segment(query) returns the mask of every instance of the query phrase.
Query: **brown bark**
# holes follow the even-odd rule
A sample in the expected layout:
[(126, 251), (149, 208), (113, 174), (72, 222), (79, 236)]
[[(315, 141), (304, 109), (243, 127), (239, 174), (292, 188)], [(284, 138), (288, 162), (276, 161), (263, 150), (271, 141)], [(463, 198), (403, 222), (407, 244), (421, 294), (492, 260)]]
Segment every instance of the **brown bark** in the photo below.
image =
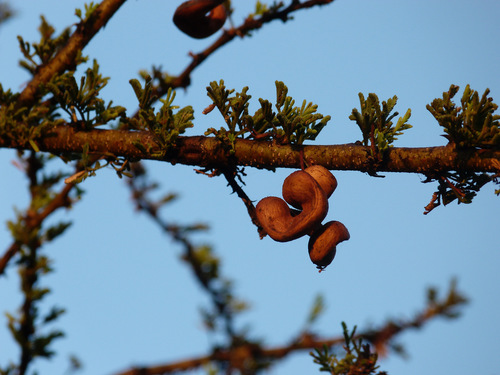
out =
[[(384, 159), (375, 166), (371, 160), (369, 148), (358, 144), (293, 146), (276, 144), (272, 142), (240, 139), (236, 142), (234, 155), (230, 156), (226, 148), (217, 138), (201, 136), (181, 137), (162, 156), (152, 134), (144, 131), (109, 130), (95, 129), (88, 131), (78, 131), (68, 126), (58, 126), (42, 138), (34, 139), (40, 150), (54, 154), (81, 153), (84, 147), (88, 144), (90, 154), (127, 158), (133, 160), (160, 160), (168, 162), (211, 168), (230, 165), (248, 166), (265, 169), (284, 168), (301, 168), (301, 149), (305, 160), (309, 165), (318, 164), (332, 170), (345, 170), (420, 173), (425, 174), (449, 171), (496, 172), (500, 171), (500, 150), (456, 150), (450, 146), (445, 146), (418, 148), (392, 148)], [(30, 143), (0, 138), (0, 148), (31, 149)], [(143, 146), (143, 150), (137, 147), (137, 142)]]

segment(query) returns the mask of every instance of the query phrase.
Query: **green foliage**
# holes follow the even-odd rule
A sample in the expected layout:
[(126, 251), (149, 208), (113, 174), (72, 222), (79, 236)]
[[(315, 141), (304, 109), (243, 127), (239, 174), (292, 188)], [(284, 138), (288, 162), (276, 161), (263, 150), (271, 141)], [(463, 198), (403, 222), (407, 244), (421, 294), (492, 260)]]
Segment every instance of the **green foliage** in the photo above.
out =
[(278, 11), (279, 10), (284, 7), (284, 3), (280, 1), (279, 2), (275, 1), (269, 6), (268, 4), (262, 3), (258, 0), (255, 5), (255, 9), (254, 13), (251, 14), (250, 17), (258, 16), (262, 16), (266, 14), (267, 13), (273, 13)]
[(288, 89), (283, 82), (276, 81), (276, 90), (277, 96), (275, 107), (277, 112), (273, 111), (271, 102), (259, 98), (260, 107), (253, 115), (249, 115), (249, 103), (251, 96), (247, 94), (249, 87), (244, 87), (241, 92), (232, 95), (235, 90), (227, 90), (222, 79), (219, 83), (211, 82), (206, 92), (214, 104), (208, 110), (217, 107), (228, 127), (218, 130), (211, 128), (206, 131), (206, 135), (213, 134), (230, 146), (230, 150), (234, 152), (235, 141), (239, 138), (244, 139), (260, 139), (271, 140), (281, 144), (301, 145), (305, 140), (314, 140), (330, 119), (330, 117), (317, 113), (317, 105), (304, 101), (300, 107), (295, 106), (295, 102), (288, 94)]
[(85, 12), (83, 18), (82, 15), (82, 10), (78, 8), (75, 9), (75, 15), (83, 22), (89, 20), (93, 13), (98, 7), (100, 3), (94, 3), (93, 1), (88, 4), (84, 4), (84, 8)]
[[(24, 213), (18, 212), (16, 220), (7, 223), (14, 242), (19, 248), (18, 270), (21, 282), (21, 289), (24, 299), (20, 308), (16, 313), (6, 313), (9, 331), (21, 349), (21, 358), (18, 368), (11, 366), (1, 370), (0, 373), (25, 373), (29, 364), (37, 357), (50, 358), (54, 353), (51, 348), (53, 341), (63, 336), (61, 331), (49, 328), (50, 324), (57, 320), (65, 311), (61, 308), (54, 306), (46, 313), (40, 313), (38, 307), (50, 292), (48, 288), (41, 286), (39, 278), (52, 272), (51, 262), (49, 258), (41, 252), (41, 247), (45, 244), (52, 241), (64, 233), (71, 223), (60, 222), (43, 229), (41, 222), (37, 220), (38, 215), (46, 216), (46, 211), (52, 205), (57, 194), (54, 188), (59, 185), (63, 176), (59, 173), (50, 175), (40, 175), (46, 163), (47, 158), (42, 155), (32, 154), (23, 161), (31, 181), (30, 189), (31, 201), (29, 208)], [(68, 197), (62, 205), (68, 207), (72, 204)]]
[(24, 143), (29, 142), (36, 152), (38, 148), (33, 140), (45, 134), (47, 130), (54, 126), (64, 121), (58, 118), (57, 107), (55, 103), (49, 101), (40, 105), (36, 105), (29, 108), (25, 107), (17, 108), (18, 93), (12, 93), (10, 90), (4, 91), (0, 84), (0, 137), (4, 140), (10, 140)]
[(350, 333), (344, 321), (342, 323), (343, 331), (345, 343), (344, 348), (345, 352), (345, 356), (339, 359), (337, 355), (331, 354), (328, 347), (324, 345), (323, 349), (316, 349), (309, 354), (314, 358), (314, 362), (320, 365), (320, 371), (324, 372), (328, 372), (333, 375), (368, 375), (370, 374), (385, 375), (387, 372), (376, 372), (379, 366), (376, 365), (378, 357), (376, 353), (371, 353), (369, 344), (363, 344), (361, 339), (355, 340), (356, 325)]
[[(92, 67), (87, 69), (80, 79), (80, 86), (74, 76), (74, 71), (69, 71), (60, 75), (55, 75), (53, 79), (42, 87), (41, 94), (52, 94), (52, 100), (39, 101), (29, 107), (20, 107), (17, 101), (18, 95), (5, 90), (0, 86), (0, 135), (5, 139), (11, 139), (23, 142), (29, 142), (35, 151), (39, 150), (34, 140), (47, 132), (52, 127), (65, 122), (60, 117), (59, 109), (65, 111), (74, 125), (84, 129), (88, 129), (107, 123), (124, 115), (125, 108), (118, 106), (113, 106), (112, 102), (106, 103), (99, 96), (101, 90), (106, 86), (108, 79), (100, 74), (98, 63), (94, 60)], [(26, 42), (19, 36), (19, 41), (24, 60), (20, 61), (21, 66), (28, 70), (31, 74), (35, 74), (41, 64), (46, 64), (65, 45), (69, 37), (69, 29), (65, 30), (60, 36), (54, 37), (54, 29), (43, 17), (39, 30), (41, 37), (40, 42), (31, 44)], [(85, 62), (86, 58), (79, 55), (75, 61), (75, 70), (77, 65)]]
[(307, 326), (309, 326), (315, 322), (321, 315), (324, 311), (325, 309), (324, 297), (320, 294), (319, 294), (315, 297), (306, 322)]
[[(18, 36), (18, 39), (21, 51), (25, 59), (20, 61), (20, 65), (33, 75), (35, 74), (39, 66), (45, 64), (52, 59), (55, 55), (67, 42), (71, 33), (69, 28), (64, 29), (59, 36), (53, 37), (55, 30), (45, 19), (42, 15), (41, 18), (41, 24), (38, 29), (41, 35), (40, 42), (32, 44), (25, 42), (21, 36)], [(75, 66), (87, 60), (80, 53), (75, 62)]]
[(348, 119), (355, 121), (361, 130), (363, 137), (363, 145), (372, 147), (372, 157), (383, 157), (384, 153), (389, 149), (397, 138), (403, 131), (412, 127), (411, 125), (407, 123), (411, 115), (411, 111), (409, 108), (404, 116), (399, 118), (394, 127), (392, 120), (400, 114), (397, 112), (391, 113), (397, 102), (397, 95), (380, 104), (379, 99), (376, 94), (370, 93), (366, 99), (362, 93), (359, 94), (361, 114), (355, 107)]
[(426, 107), (432, 114), (443, 128), (446, 133), (444, 136), (449, 142), (459, 148), (500, 148), (500, 115), (494, 114), (498, 107), (488, 95), (490, 91), (487, 88), (480, 99), (477, 91), (473, 90), (467, 84), (461, 99), (461, 106), (458, 108), (452, 100), (460, 88), (455, 85), (451, 85), (449, 91), (443, 93), (443, 98), (434, 100)]
[[(471, 149), (500, 149), (500, 115), (494, 114), (498, 107), (488, 95), (490, 91), (487, 88), (480, 99), (477, 91), (473, 90), (467, 84), (461, 99), (460, 108), (452, 100), (459, 90), (459, 86), (451, 85), (448, 92), (443, 92), (443, 97), (434, 100), (427, 107), (447, 134), (443, 135), (448, 140), (450, 145), (462, 150)], [(480, 189), (491, 180), (499, 185), (498, 174), (479, 173), (459, 170), (454, 172), (428, 175), (426, 182), (437, 180), (439, 184), (438, 189), (433, 195), (431, 202), (426, 206), (424, 214), (427, 214), (442, 203), (446, 205), (456, 200), (460, 203), (470, 203)], [(500, 195), (500, 188), (494, 192)]]
[(106, 105), (105, 101), (98, 96), (100, 92), (107, 84), (109, 77), (103, 77), (99, 71), (99, 66), (94, 59), (92, 68), (87, 69), (84, 76), (81, 77), (79, 87), (73, 73), (68, 73), (57, 76), (50, 82), (46, 86), (46, 91), (52, 93), (54, 98), (59, 104), (61, 109), (70, 115), (71, 120), (75, 125), (79, 125), (84, 129), (88, 130), (94, 127), (105, 124), (125, 114), (126, 108), (119, 106), (112, 106), (112, 100)]
[[(159, 99), (162, 105), (158, 112), (152, 106), (157, 99), (152, 90), (152, 81), (150, 77), (147, 77), (144, 88), (143, 88), (138, 80), (134, 79), (129, 81), (132, 86), (139, 103), (140, 109), (137, 118), (132, 118), (127, 120), (130, 127), (134, 129), (144, 129), (150, 131), (153, 135), (157, 143), (160, 147), (160, 151), (154, 151), (160, 155), (164, 155), (170, 146), (174, 145), (176, 140), (179, 135), (184, 133), (187, 128), (193, 127), (194, 112), (192, 107), (188, 106), (181, 109), (174, 113), (174, 111), (180, 107), (172, 105), (175, 98), (175, 92), (170, 88), (165, 99)], [(144, 149), (144, 145), (136, 144), (139, 149)], [(152, 150), (147, 151), (152, 153)]]

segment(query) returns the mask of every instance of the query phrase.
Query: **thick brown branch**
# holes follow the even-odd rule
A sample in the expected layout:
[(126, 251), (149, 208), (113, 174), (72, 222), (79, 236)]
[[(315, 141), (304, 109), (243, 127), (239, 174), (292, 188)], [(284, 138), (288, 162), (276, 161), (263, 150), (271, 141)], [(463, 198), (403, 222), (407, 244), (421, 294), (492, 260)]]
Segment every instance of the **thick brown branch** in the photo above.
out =
[(74, 70), (75, 60), (77, 56), (100, 29), (105, 26), (108, 21), (119, 8), (126, 0), (104, 0), (87, 20), (83, 21), (78, 24), (76, 29), (66, 44), (49, 63), (40, 67), (33, 78), (19, 96), (18, 103), (18, 107), (28, 106), (36, 100), (37, 93), (40, 85), (49, 81), (54, 76), (62, 73), (67, 70)]
[[(40, 150), (54, 154), (79, 153), (88, 145), (90, 154), (119, 156), (134, 160), (144, 159), (165, 161), (171, 163), (215, 168), (229, 164), (269, 169), (280, 168), (300, 168), (301, 158), (301, 151), (291, 145), (280, 145), (265, 141), (243, 140), (236, 141), (235, 152), (230, 158), (222, 144), (216, 138), (203, 136), (179, 137), (176, 142), (163, 156), (151, 133), (144, 131), (106, 130), (96, 129), (89, 131), (78, 131), (68, 126), (59, 126), (42, 138), (34, 139)], [(385, 172), (400, 172), (430, 174), (448, 171), (497, 172), (500, 159), (500, 150), (456, 150), (450, 146), (419, 148), (392, 148), (385, 159), (376, 165), (376, 171)], [(302, 147), (304, 159), (309, 165), (318, 164), (332, 170), (344, 170), (373, 171), (373, 166), (370, 161), (368, 148), (357, 144), (345, 144), (343, 145), (311, 145)], [(4, 139), (0, 139), (0, 148), (31, 149), (29, 142)], [(143, 145), (139, 149), (136, 144)]]

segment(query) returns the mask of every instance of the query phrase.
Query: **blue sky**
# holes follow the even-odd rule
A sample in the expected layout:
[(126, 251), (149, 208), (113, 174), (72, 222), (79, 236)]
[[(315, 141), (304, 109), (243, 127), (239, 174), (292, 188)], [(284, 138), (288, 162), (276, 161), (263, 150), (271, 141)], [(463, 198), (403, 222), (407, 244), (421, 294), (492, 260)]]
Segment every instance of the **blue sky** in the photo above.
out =
[[(240, 317), (239, 325), (248, 325), (253, 335), (271, 345), (284, 345), (300, 330), (316, 294), (323, 294), (328, 308), (315, 327), (324, 336), (340, 334), (340, 321), (363, 328), (392, 317), (409, 317), (424, 304), (426, 286), (436, 285), (444, 292), (451, 278), (457, 276), (460, 288), (472, 299), (460, 319), (452, 322), (437, 319), (422, 330), (403, 334), (399, 339), (409, 354), (408, 360), (395, 356), (381, 361), (382, 369), (392, 374), (500, 374), (498, 312), (500, 308), (499, 277), (500, 247), (497, 236), (500, 202), (491, 184), (484, 187), (471, 205), (449, 204), (424, 217), (423, 210), (437, 185), (422, 183), (424, 176), (412, 174), (389, 174), (379, 180), (358, 172), (334, 172), (340, 185), (331, 198), (327, 220), (339, 220), (348, 227), (352, 238), (338, 247), (337, 257), (325, 273), (318, 274), (307, 255), (307, 238), (283, 244), (259, 239), (243, 205), (220, 178), (209, 178), (196, 174), (191, 167), (151, 162), (146, 164), (166, 192), (177, 192), (181, 198), (163, 211), (166, 218), (182, 223), (207, 222), (212, 229), (195, 240), (210, 243), (223, 259), (223, 273), (235, 281), (236, 293), (250, 303), (251, 309)], [(202, 134), (209, 127), (221, 127), (221, 119), (215, 111), (205, 117), (201, 112), (209, 103), (205, 88), (213, 80), (223, 79), (228, 87), (239, 89), (247, 85), (256, 104), (259, 97), (275, 100), (275, 80), (283, 80), (298, 103), (305, 99), (318, 104), (320, 112), (333, 118), (317, 140), (318, 144), (350, 143), (362, 138), (358, 128), (348, 117), (353, 107), (359, 107), (358, 93), (375, 92), (382, 101), (397, 94), (400, 114), (412, 108), (411, 128), (395, 144), (409, 147), (444, 145), (443, 131), (424, 107), (454, 84), (483, 92), (488, 87), (495, 101), (500, 103), (498, 1), (455, 1), (337, 0), (331, 5), (298, 13), (293, 21), (273, 23), (254, 33), (251, 39), (236, 40), (209, 58), (192, 76), (192, 86), (177, 93), (176, 104), (194, 106), (196, 121), (188, 135)], [(71, 210), (55, 217), (75, 222), (67, 234), (44, 250), (53, 258), (56, 272), (44, 281), (53, 291), (45, 306), (56, 303), (69, 311), (57, 323), (68, 335), (53, 346), (59, 355), (51, 362), (39, 361), (35, 364), (42, 374), (61, 374), (66, 368), (68, 355), (75, 354), (84, 362), (84, 374), (110, 374), (133, 365), (148, 365), (204, 354), (214, 340), (203, 331), (198, 309), (208, 302), (178, 259), (180, 249), (161, 233), (145, 216), (134, 212), (126, 186), (110, 169), (84, 181), (85, 198)], [(159, 65), (176, 75), (190, 62), (188, 51), (200, 51), (214, 39), (193, 40), (180, 33), (170, 21), (174, 10), (181, 1), (129, 0), (83, 52), (99, 61), (103, 75), (112, 77), (102, 95), (134, 113), (137, 101), (128, 82), (141, 69)], [(0, 28), (0, 81), (4, 87), (19, 91), (29, 78), (16, 64), (20, 57), (16, 36), (21, 34), (27, 42), (36, 40), (40, 13), (59, 30), (75, 22), (74, 7), (83, 8), (84, 1), (26, 0), (13, 3), (18, 16)], [(11, 162), (16, 152), (0, 149), (3, 177), (0, 186), (0, 211), (3, 221), (14, 217), (13, 207), (24, 208), (29, 198), (24, 177)], [(271, 172), (248, 168), (245, 191), (253, 200), (280, 194), (282, 181), (292, 170)], [(0, 281), (0, 311), (13, 311), (19, 304), (17, 276), (13, 267)], [(290, 357), (272, 369), (273, 374), (299, 374), (319, 371), (306, 352)], [(0, 322), (0, 362), (3, 366), (17, 355), (1, 317)], [(234, 1), (236, 25), (252, 10), (254, 1)], [(0, 228), (0, 249), (6, 249), (10, 242), (5, 226)]]

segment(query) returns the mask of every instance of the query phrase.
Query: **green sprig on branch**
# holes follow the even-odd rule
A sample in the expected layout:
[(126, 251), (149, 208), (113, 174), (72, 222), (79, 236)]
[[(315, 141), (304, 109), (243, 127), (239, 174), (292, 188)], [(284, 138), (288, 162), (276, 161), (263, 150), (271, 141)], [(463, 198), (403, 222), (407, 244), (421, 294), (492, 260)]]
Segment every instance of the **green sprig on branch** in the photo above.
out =
[(491, 92), (488, 88), (479, 99), (479, 93), (471, 89), (469, 85), (466, 86), (461, 99), (461, 106), (458, 108), (452, 100), (459, 90), (459, 86), (451, 85), (449, 91), (443, 93), (443, 97), (433, 100), (427, 108), (443, 128), (446, 133), (444, 136), (449, 142), (459, 148), (496, 148), (500, 147), (500, 116), (493, 113), (498, 109), (498, 105), (494, 103), (492, 98), (487, 95)]
[[(193, 127), (194, 111), (190, 105), (175, 112), (173, 112), (181, 107), (173, 105), (175, 97), (175, 91), (170, 88), (165, 99), (159, 99), (162, 104), (161, 108), (157, 111), (152, 105), (156, 100), (152, 90), (152, 79), (148, 76), (143, 88), (138, 80), (134, 79), (130, 80), (131, 85), (139, 102), (140, 109), (137, 118), (131, 118), (126, 120), (127, 124), (133, 129), (144, 130), (150, 131), (153, 135), (156, 142), (160, 147), (159, 151), (148, 150), (148, 152), (155, 152), (163, 155), (168, 151), (169, 147), (173, 146), (178, 136), (184, 133), (187, 128)], [(136, 143), (136, 147), (144, 151), (144, 146)]]
[(371, 92), (366, 99), (362, 93), (359, 93), (361, 112), (354, 108), (349, 118), (357, 123), (363, 135), (363, 145), (371, 147), (371, 156), (382, 159), (387, 150), (390, 148), (399, 135), (403, 134), (403, 131), (413, 127), (407, 122), (411, 115), (411, 109), (407, 110), (404, 116), (399, 118), (394, 127), (392, 120), (400, 114), (397, 111), (391, 114), (397, 102), (397, 95), (380, 104), (378, 96)]
[(230, 149), (234, 152), (234, 144), (237, 138), (268, 140), (281, 144), (302, 145), (305, 140), (315, 140), (331, 117), (317, 113), (317, 105), (304, 101), (300, 107), (295, 106), (295, 100), (288, 95), (288, 89), (282, 81), (276, 81), (276, 93), (275, 112), (271, 103), (264, 99), (259, 99), (260, 107), (253, 115), (249, 115), (249, 103), (251, 96), (247, 94), (249, 87), (244, 87), (241, 92), (232, 95), (235, 90), (227, 90), (222, 80), (218, 83), (213, 81), (207, 89), (207, 94), (214, 103), (203, 113), (207, 113), (216, 107), (224, 118), (227, 128), (222, 127), (218, 130), (211, 128), (206, 131), (205, 135), (213, 134), (224, 142), (230, 145)]

